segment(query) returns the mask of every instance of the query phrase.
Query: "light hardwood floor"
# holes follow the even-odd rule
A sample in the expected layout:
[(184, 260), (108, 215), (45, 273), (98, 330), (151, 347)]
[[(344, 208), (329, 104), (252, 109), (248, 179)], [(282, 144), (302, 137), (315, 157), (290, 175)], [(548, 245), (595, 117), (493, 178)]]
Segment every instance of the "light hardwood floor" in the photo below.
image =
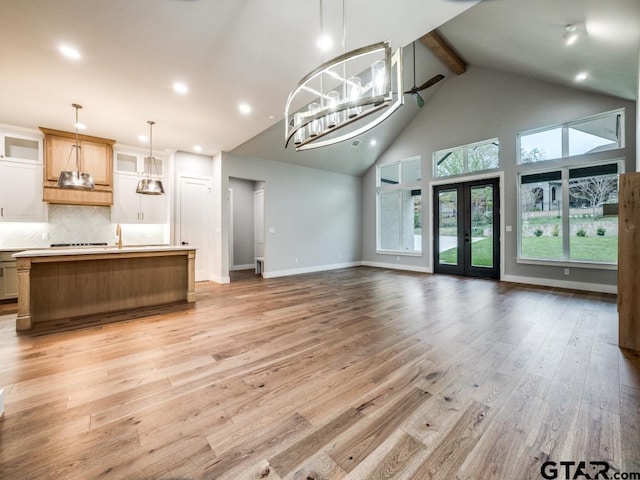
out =
[(56, 331), (15, 334), (15, 313), (0, 312), (0, 388), (5, 388), (6, 412), (0, 423), (0, 479), (234, 479), (539, 479), (543, 461), (606, 461), (621, 472), (640, 472), (640, 356), (618, 349), (615, 296), (528, 287), (485, 280), (390, 271), (361, 267), (271, 280), (250, 276), (229, 285), (197, 284), (197, 303), (147, 311), (148, 317), (114, 323), (95, 321), (73, 329), (61, 324)]

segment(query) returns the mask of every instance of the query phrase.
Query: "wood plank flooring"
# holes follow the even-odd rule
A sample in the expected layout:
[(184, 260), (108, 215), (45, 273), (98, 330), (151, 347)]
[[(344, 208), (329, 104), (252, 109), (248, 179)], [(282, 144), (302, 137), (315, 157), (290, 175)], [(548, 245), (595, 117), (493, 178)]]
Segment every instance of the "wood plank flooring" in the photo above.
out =
[(0, 387), (5, 389), (5, 414), (0, 423), (0, 479), (46, 479), (209, 480), (216, 479), (327, 480), (350, 479), (540, 479), (543, 461), (607, 461), (615, 472), (640, 472), (640, 355), (618, 349), (616, 300), (614, 296), (521, 286), (484, 280), (360, 267), (268, 280), (248, 274), (228, 285), (198, 283), (196, 304), (146, 310), (146, 317), (114, 322), (114, 318), (89, 319), (82, 325), (61, 324), (21, 335), (15, 333), (15, 313), (5, 306), (0, 313)]

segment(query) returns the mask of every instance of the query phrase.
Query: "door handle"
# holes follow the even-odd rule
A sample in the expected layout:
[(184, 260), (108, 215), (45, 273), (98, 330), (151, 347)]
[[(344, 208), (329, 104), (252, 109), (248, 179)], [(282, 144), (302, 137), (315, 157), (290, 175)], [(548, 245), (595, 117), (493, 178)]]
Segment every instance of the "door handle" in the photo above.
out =
[(182, 245), (189, 245), (189, 242), (182, 241), (181, 244)]

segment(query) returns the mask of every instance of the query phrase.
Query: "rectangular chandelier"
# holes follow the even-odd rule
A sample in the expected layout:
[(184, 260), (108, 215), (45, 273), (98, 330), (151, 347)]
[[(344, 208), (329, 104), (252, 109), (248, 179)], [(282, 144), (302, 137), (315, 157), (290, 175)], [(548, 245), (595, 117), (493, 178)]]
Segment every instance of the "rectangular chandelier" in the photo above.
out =
[(292, 140), (297, 151), (301, 151), (335, 144), (359, 135), (379, 124), (387, 118), (404, 103), (402, 88), (402, 48), (393, 53), (388, 42), (380, 42), (341, 55), (325, 63), (306, 75), (289, 95), (285, 110), (285, 149)]

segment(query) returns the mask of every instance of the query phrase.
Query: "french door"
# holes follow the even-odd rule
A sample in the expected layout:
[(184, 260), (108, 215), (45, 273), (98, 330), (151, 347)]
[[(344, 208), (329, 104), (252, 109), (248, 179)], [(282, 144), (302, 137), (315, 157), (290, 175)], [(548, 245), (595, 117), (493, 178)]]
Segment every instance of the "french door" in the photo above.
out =
[(498, 279), (500, 270), (499, 201), (499, 182), (497, 178), (434, 186), (434, 272)]

